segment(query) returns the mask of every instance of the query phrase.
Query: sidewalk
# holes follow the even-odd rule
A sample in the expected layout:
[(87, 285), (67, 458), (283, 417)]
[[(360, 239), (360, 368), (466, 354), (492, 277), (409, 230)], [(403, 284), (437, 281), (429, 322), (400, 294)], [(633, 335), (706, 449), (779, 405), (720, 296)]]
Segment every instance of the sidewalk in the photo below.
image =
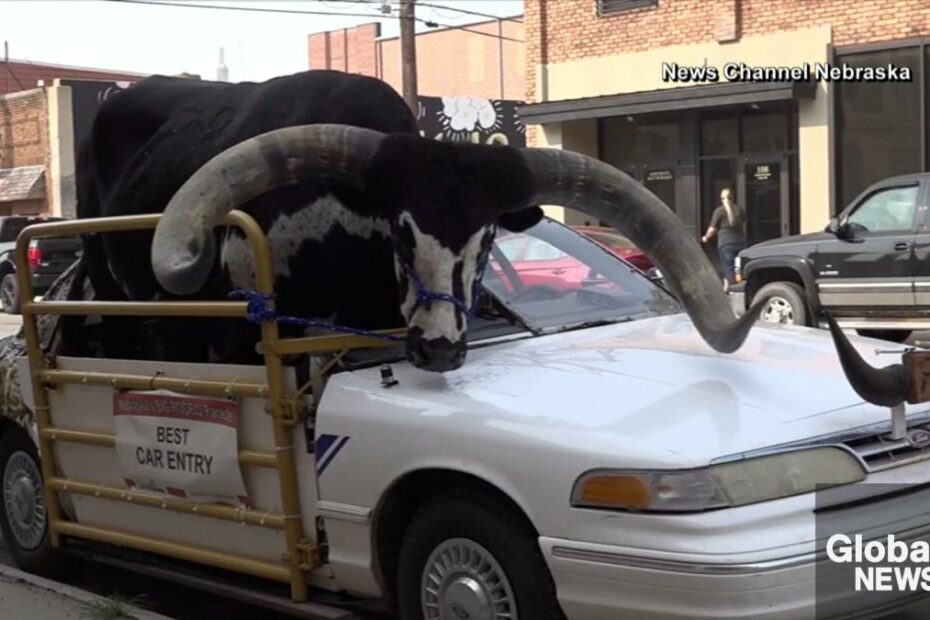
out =
[(26, 573), (12, 567), (0, 564), (0, 619), (5, 620), (110, 620), (125, 619), (148, 620), (172, 620), (165, 616), (137, 608), (126, 602), (98, 596), (85, 591)]

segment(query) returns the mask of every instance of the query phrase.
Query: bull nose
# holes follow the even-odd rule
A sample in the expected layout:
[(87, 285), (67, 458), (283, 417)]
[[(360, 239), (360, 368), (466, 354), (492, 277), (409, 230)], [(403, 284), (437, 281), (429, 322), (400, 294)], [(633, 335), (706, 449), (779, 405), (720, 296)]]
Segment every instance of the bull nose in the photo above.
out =
[(466, 350), (464, 341), (453, 342), (446, 338), (427, 339), (414, 334), (408, 335), (407, 346), (407, 358), (412, 364), (420, 369), (437, 372), (444, 372), (459, 368), (464, 363)]

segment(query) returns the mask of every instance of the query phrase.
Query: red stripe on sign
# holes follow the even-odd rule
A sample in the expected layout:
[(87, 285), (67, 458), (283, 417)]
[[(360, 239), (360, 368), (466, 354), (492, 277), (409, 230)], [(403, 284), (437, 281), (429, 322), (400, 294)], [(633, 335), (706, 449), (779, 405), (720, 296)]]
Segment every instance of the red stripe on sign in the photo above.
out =
[(207, 399), (179, 396), (130, 392), (114, 393), (113, 402), (113, 415), (130, 415), (177, 419), (218, 424), (234, 428), (238, 427), (238, 403), (223, 399)]
[(172, 487), (166, 487), (165, 490), (168, 494), (182, 498), (187, 497), (187, 493), (184, 490)]

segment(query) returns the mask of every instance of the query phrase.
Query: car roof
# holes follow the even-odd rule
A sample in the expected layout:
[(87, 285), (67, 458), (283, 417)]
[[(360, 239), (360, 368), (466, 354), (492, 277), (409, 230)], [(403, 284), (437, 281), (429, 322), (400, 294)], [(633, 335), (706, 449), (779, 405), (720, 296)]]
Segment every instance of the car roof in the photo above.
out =
[(869, 187), (875, 187), (891, 185), (897, 185), (902, 183), (926, 181), (930, 179), (930, 173), (925, 172), (921, 173), (913, 173), (886, 178), (875, 182)]

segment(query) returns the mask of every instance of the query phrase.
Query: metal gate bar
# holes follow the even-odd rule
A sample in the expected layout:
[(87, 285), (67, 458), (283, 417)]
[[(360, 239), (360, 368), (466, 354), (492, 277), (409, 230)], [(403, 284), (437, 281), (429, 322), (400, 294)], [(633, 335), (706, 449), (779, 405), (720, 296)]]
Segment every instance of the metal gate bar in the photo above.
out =
[(61, 520), (49, 525), (54, 534), (78, 537), (164, 555), (208, 565), (223, 569), (236, 571), (286, 583), (291, 582), (291, 569), (286, 565), (244, 557), (185, 544), (180, 544), (121, 531), (91, 526)]
[[(306, 574), (318, 563), (315, 547), (304, 538), (300, 509), (292, 438), (293, 408), (284, 390), (284, 375), (278, 327), (274, 322), (261, 324), (262, 350), (265, 361), (267, 386), (172, 378), (53, 370), (46, 367), (38, 336), (36, 314), (149, 316), (246, 317), (246, 302), (99, 302), (73, 301), (35, 302), (27, 259), (28, 242), (33, 238), (147, 229), (155, 228), (161, 216), (154, 214), (59, 222), (29, 226), (20, 233), (16, 247), (17, 279), (23, 300), (22, 311), (39, 437), (50, 536), (53, 546), (60, 546), (60, 536), (65, 535), (120, 545), (286, 582), (290, 584), (292, 600), (301, 602), (308, 599)], [(282, 511), (280, 517), (286, 541), (285, 564), (278, 564), (135, 534), (75, 523), (63, 518), (58, 495), (69, 484), (71, 493), (89, 490), (79, 484), (58, 478), (54, 472), (53, 442), (63, 440), (99, 445), (110, 442), (108, 436), (52, 427), (46, 384), (56, 383), (102, 385), (126, 389), (170, 389), (194, 394), (268, 397), (275, 447), (274, 461), (278, 474)], [(251, 216), (234, 210), (224, 219), (226, 225), (239, 227), (245, 234), (254, 260), (257, 292), (273, 294), (270, 253), (263, 233)], [(113, 500), (122, 499), (108, 490), (98, 496)], [(264, 455), (256, 458), (265, 467), (269, 460)], [(216, 515), (225, 514), (224, 507), (216, 507)], [(314, 348), (312, 343), (306, 343), (308, 350)], [(137, 500), (144, 506), (148, 500)]]
[[(105, 447), (115, 447), (115, 435), (68, 429), (57, 427), (42, 428), (41, 433), (53, 441), (72, 443)], [(277, 461), (274, 453), (250, 450), (239, 450), (239, 462), (244, 465), (271, 468), (277, 468)]]

